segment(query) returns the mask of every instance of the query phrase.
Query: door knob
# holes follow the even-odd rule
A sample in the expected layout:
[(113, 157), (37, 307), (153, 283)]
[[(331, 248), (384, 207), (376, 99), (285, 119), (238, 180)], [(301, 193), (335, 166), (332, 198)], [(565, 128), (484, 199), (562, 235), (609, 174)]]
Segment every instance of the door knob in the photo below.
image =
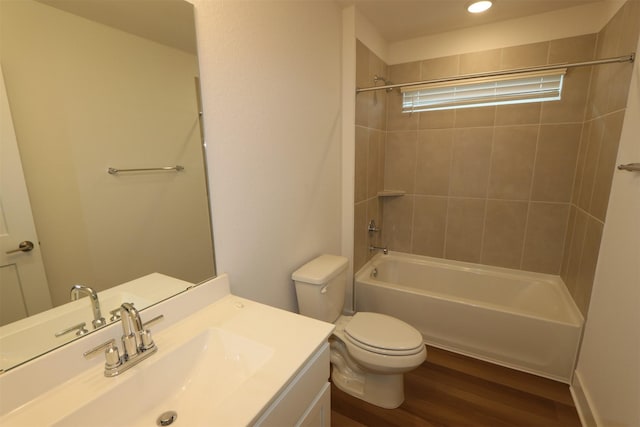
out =
[(19, 252), (28, 252), (34, 249), (34, 245), (33, 242), (29, 241), (24, 241), (19, 244), (19, 245), (17, 249), (9, 250), (11, 251), (6, 251), (6, 254), (11, 254)]

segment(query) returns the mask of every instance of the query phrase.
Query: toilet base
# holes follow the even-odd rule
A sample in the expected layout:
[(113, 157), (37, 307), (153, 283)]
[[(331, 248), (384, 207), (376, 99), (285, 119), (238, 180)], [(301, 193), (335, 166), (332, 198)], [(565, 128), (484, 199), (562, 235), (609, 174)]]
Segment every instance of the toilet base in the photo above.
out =
[(333, 383), (343, 392), (377, 406), (387, 409), (394, 409), (400, 406), (404, 400), (404, 374), (379, 374), (368, 372), (357, 371), (351, 368), (342, 355), (336, 352), (332, 352), (331, 356), (332, 368), (331, 378)]

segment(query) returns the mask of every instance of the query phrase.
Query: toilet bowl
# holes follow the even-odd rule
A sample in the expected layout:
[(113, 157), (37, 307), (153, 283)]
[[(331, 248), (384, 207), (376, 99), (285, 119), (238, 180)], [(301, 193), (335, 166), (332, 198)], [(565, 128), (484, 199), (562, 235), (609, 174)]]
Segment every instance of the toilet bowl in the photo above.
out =
[(335, 329), (330, 341), (331, 345), (332, 382), (341, 390), (355, 397), (384, 408), (396, 408), (404, 401), (404, 374), (420, 365), (426, 358), (426, 351), (421, 334), (409, 324), (387, 315), (368, 312), (360, 312), (350, 316), (341, 315), (343, 307), (347, 281), (346, 270), (348, 262), (347, 258), (333, 255), (322, 255), (299, 268), (293, 274), (300, 313), (304, 315), (336, 324)]

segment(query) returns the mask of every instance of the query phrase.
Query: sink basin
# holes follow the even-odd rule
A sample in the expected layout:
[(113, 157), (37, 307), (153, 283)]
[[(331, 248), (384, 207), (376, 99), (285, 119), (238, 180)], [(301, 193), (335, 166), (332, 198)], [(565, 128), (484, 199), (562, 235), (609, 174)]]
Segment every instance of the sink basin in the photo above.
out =
[(114, 381), (105, 380), (109, 388), (55, 424), (55, 427), (89, 425), (95, 427), (122, 426), (125, 419), (128, 426), (153, 426), (160, 415), (170, 410), (175, 411), (178, 417), (175, 425), (182, 426), (206, 425), (211, 421), (205, 417), (215, 404), (234, 394), (244, 382), (258, 371), (273, 354), (273, 349), (230, 332), (214, 328), (205, 331), (185, 342), (171, 348), (158, 342), (159, 352), (139, 365), (138, 372), (132, 375), (123, 374)]

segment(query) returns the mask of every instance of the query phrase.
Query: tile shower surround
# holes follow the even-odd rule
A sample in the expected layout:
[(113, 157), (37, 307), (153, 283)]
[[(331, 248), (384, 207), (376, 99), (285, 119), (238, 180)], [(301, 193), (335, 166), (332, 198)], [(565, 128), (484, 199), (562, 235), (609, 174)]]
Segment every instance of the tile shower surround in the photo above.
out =
[[(360, 268), (371, 255), (366, 248), (369, 243), (384, 243), (392, 250), (561, 275), (581, 310), (585, 313), (588, 305), (608, 199), (631, 74), (629, 63), (568, 69), (562, 101), (406, 114), (400, 113), (401, 97), (398, 91), (358, 94), (356, 109), (355, 268)], [(357, 42), (357, 87), (371, 86), (375, 74), (387, 77), (394, 83), (429, 79), (455, 75), (622, 55), (634, 52), (640, 20), (638, 2), (628, 2), (600, 33), (520, 46), (387, 66), (361, 43)], [(384, 188), (405, 191), (406, 196), (379, 198), (375, 194)], [(382, 225), (382, 236), (366, 233), (366, 224), (372, 218)]]

